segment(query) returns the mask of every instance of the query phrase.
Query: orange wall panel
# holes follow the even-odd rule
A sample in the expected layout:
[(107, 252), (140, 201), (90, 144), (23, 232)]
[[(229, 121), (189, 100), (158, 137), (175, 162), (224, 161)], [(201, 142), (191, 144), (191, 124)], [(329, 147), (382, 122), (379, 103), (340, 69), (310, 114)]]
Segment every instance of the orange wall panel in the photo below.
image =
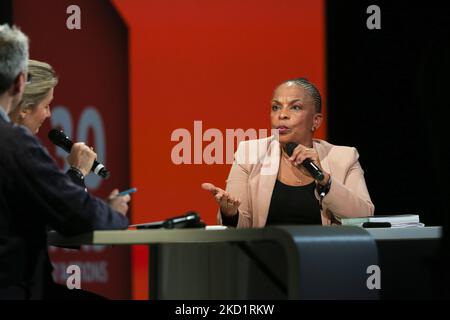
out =
[[(215, 224), (216, 205), (211, 196), (200, 188), (200, 183), (208, 181), (223, 187), (230, 168), (228, 164), (174, 164), (171, 157), (172, 150), (178, 142), (170, 141), (173, 131), (182, 128), (188, 129), (192, 137), (191, 154), (194, 159), (194, 139), (204, 149), (209, 143), (201, 140), (201, 136), (194, 137), (194, 121), (202, 121), (203, 133), (208, 129), (217, 128), (225, 135), (225, 129), (269, 129), (270, 99), (275, 86), (286, 79), (304, 76), (314, 82), (325, 97), (325, 44), (324, 1), (292, 0), (191, 0), (136, 0), (132, 1), (114, 0), (113, 2), (127, 21), (130, 33), (130, 120), (132, 184), (140, 190), (133, 196), (133, 222), (138, 223), (158, 220), (181, 214), (189, 210), (197, 210), (208, 224)], [(135, 298), (146, 298), (141, 285), (148, 280), (136, 272), (141, 266), (135, 267)], [(325, 137), (326, 123), (316, 136)]]

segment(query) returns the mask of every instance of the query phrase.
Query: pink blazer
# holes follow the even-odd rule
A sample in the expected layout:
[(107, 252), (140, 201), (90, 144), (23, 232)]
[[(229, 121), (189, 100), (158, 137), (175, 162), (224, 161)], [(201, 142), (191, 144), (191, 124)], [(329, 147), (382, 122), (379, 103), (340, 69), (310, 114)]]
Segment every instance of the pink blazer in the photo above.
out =
[[(238, 228), (265, 227), (272, 194), (278, 174), (280, 159), (280, 145), (273, 135), (267, 138), (240, 142), (235, 155), (235, 159), (226, 182), (226, 191), (241, 200), (239, 211)], [(322, 140), (314, 139), (313, 146), (318, 153), (323, 170), (329, 173), (332, 178), (331, 188), (323, 200), (321, 215), (322, 225), (340, 224), (339, 217), (361, 217), (374, 215), (374, 207), (369, 195), (364, 178), (364, 173), (358, 160), (359, 154), (354, 147), (336, 146)], [(218, 215), (218, 222), (221, 223), (220, 209)]]

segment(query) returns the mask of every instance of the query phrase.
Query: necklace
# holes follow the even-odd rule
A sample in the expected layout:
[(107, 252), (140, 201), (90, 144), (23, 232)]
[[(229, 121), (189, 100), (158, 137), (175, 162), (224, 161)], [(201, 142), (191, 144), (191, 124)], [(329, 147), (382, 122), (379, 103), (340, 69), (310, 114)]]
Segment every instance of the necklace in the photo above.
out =
[(288, 167), (292, 169), (289, 170), (295, 178), (296, 183), (302, 185), (304, 181), (299, 175), (298, 177), (297, 171), (298, 173), (298, 169), (293, 165), (292, 164), (284, 154), (284, 152), (283, 151), (282, 157), (287, 164)]

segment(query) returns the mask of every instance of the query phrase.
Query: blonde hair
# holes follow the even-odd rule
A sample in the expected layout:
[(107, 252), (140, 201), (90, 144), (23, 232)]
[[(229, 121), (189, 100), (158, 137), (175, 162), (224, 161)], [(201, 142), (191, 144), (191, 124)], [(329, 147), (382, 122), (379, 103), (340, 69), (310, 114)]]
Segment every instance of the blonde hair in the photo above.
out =
[(20, 108), (33, 107), (37, 105), (48, 95), (49, 91), (57, 85), (58, 81), (56, 74), (52, 66), (46, 63), (30, 59), (28, 65), (28, 71), (31, 75), (31, 82), (26, 85), (20, 104)]

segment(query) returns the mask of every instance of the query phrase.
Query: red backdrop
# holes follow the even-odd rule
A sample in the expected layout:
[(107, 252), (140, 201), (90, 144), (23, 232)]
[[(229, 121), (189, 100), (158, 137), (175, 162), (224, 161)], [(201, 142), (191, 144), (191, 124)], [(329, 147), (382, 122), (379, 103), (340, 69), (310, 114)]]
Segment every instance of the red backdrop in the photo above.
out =
[[(179, 128), (186, 128), (192, 135), (191, 154), (194, 161), (194, 139), (206, 148), (210, 142), (202, 142), (201, 136), (194, 137), (194, 121), (202, 121), (203, 133), (209, 128), (217, 128), (225, 135), (225, 129), (269, 128), (270, 99), (274, 87), (283, 80), (304, 75), (316, 83), (325, 97), (324, 1), (294, 0), (171, 0), (136, 0), (132, 1), (114, 0), (115, 4), (128, 24), (130, 33), (130, 93), (132, 185), (139, 189), (133, 200), (133, 219), (136, 223), (157, 220), (183, 213), (190, 209), (197, 210), (208, 224), (215, 224), (216, 205), (211, 196), (199, 188), (202, 182), (209, 181), (223, 188), (230, 166), (225, 164), (173, 164), (171, 157), (172, 150), (179, 142), (170, 140), (172, 133)], [(135, 298), (146, 298), (147, 279), (146, 274), (147, 257), (144, 248), (136, 248), (133, 257), (133, 292)], [(325, 124), (316, 136), (325, 137)]]
[[(222, 160), (226, 157), (226, 129), (269, 129), (270, 98), (274, 87), (283, 80), (303, 76), (316, 83), (325, 98), (325, 48), (324, 1), (294, 0), (132, 0), (111, 0), (128, 26), (129, 44), (129, 79), (130, 97), (129, 122), (131, 169), (131, 185), (139, 189), (133, 196), (132, 221), (136, 223), (158, 220), (183, 213), (188, 210), (197, 210), (208, 224), (215, 224), (216, 205), (211, 196), (199, 188), (202, 182), (208, 181), (224, 187), (230, 164), (206, 164), (201, 152), (208, 149), (209, 142), (201, 135), (213, 132), (223, 136)], [(51, 62), (62, 77), (55, 94), (55, 105), (68, 106), (74, 125), (73, 135), (78, 135), (77, 128), (81, 112), (89, 105), (95, 106), (100, 112), (105, 130), (106, 161), (113, 174), (111, 180), (95, 192), (104, 197), (113, 186), (128, 187), (127, 150), (128, 117), (126, 112), (127, 96), (120, 94), (127, 91), (128, 85), (126, 70), (127, 63), (122, 55), (125, 35), (116, 15), (110, 9), (108, 1), (50, 1), (15, 0), (14, 5), (14, 20), (31, 38), (31, 57)], [(145, 247), (135, 246), (132, 253), (132, 296), (136, 299), (147, 298), (147, 251)], [(191, 135), (190, 143), (191, 161), (199, 150), (201, 164), (174, 164), (171, 154), (179, 142), (172, 139), (173, 133), (181, 130)], [(70, 31), (65, 28), (66, 8), (71, 4), (79, 5), (82, 17), (82, 30)], [(116, 263), (123, 266), (122, 273), (110, 278), (112, 282), (125, 283), (128, 276), (125, 258), (118, 253)], [(326, 137), (326, 122), (316, 136)], [(202, 129), (194, 132), (194, 121), (201, 121)]]

